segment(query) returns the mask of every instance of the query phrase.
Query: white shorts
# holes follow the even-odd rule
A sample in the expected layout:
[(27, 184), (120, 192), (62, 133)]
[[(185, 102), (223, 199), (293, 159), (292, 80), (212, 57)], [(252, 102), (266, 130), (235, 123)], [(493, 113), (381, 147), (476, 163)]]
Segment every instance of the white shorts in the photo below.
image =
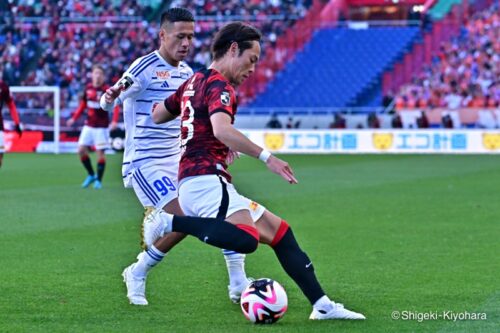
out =
[(182, 180), (179, 186), (179, 203), (184, 213), (189, 216), (220, 218), (225, 218), (240, 210), (248, 210), (250, 213), (254, 222), (255, 222), (262, 216), (265, 211), (265, 207), (239, 194), (231, 183), (228, 183), (224, 177), (215, 175), (203, 175), (199, 176), (189, 177)]
[(0, 153), (4, 153), (5, 151), (4, 134), (4, 132), (2, 131), (0, 131)]
[(109, 148), (109, 128), (98, 128), (90, 127), (85, 125), (82, 129), (81, 133), (79, 138), (78, 145), (83, 146), (95, 146), (95, 150), (104, 150)]
[(132, 186), (136, 195), (141, 203), (144, 207), (151, 206), (161, 209), (171, 201), (178, 197), (178, 186), (177, 182), (178, 162), (170, 166), (158, 164), (149, 164), (134, 168), (131, 175)]

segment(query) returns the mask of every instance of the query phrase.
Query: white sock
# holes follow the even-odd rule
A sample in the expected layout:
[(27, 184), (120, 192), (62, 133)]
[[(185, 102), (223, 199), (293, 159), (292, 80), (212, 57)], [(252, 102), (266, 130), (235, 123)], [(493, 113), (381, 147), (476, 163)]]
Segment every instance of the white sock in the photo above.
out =
[(222, 252), (224, 255), (228, 272), (229, 278), (229, 284), (232, 288), (238, 286), (247, 281), (247, 278), (245, 270), (245, 254), (241, 254), (233, 251), (223, 249)]
[(329, 298), (328, 296), (324, 295), (314, 303), (313, 308), (319, 311), (323, 311), (328, 312), (332, 309), (333, 309), (333, 303)]
[(165, 233), (169, 233), (172, 232), (172, 223), (174, 215), (167, 213), (163, 211), (164, 214), (161, 214), (162, 218), (165, 218), (166, 222), (166, 226), (164, 230)]
[(131, 272), (135, 277), (140, 278), (145, 278), (150, 270), (160, 262), (164, 258), (165, 254), (159, 250), (153, 245), (148, 250), (144, 251), (139, 254), (137, 263), (134, 266)]

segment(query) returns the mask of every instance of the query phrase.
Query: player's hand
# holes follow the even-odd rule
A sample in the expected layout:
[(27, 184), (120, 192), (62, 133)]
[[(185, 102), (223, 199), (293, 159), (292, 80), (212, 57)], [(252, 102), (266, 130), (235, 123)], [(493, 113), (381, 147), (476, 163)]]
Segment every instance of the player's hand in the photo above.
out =
[(110, 130), (116, 130), (114, 129), (118, 128), (118, 126), (117, 122), (114, 122), (114, 121), (110, 123)]
[(67, 120), (66, 125), (71, 127), (72, 126), (73, 126), (75, 122), (73, 118), (71, 118)]
[(266, 166), (273, 172), (279, 175), (284, 179), (291, 184), (296, 184), (299, 182), (298, 181), (295, 177), (293, 171), (287, 162), (284, 161), (278, 158), (273, 155), (271, 155), (267, 161)]
[(15, 132), (18, 134), (19, 138), (22, 137), (22, 130), (20, 124), (16, 124), (15, 127)]
[(233, 164), (236, 159), (239, 159), (240, 156), (238, 152), (230, 149), (227, 156), (226, 160), (226, 164), (229, 165)]
[(111, 87), (107, 89), (104, 96), (105, 96), (105, 101), (107, 104), (111, 104), (115, 102), (113, 101), (120, 95), (121, 91), (120, 87)]

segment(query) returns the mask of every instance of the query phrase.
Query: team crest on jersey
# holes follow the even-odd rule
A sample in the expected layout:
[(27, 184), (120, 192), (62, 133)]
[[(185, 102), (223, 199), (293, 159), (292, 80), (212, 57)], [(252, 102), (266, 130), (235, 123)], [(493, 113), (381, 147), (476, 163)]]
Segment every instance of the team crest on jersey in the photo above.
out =
[(185, 80), (189, 78), (189, 73), (181, 72), (180, 73), (180, 77)]
[(156, 71), (156, 77), (157, 75), (158, 79), (165, 80), (169, 78), (170, 78), (170, 74), (169, 71)]
[(230, 96), (229, 92), (225, 91), (223, 92), (222, 92), (220, 97), (221, 99), (221, 103), (226, 106), (230, 106)]
[(266, 147), (271, 150), (277, 150), (283, 147), (284, 146), (285, 136), (283, 133), (265, 133), (264, 136), (264, 142)]

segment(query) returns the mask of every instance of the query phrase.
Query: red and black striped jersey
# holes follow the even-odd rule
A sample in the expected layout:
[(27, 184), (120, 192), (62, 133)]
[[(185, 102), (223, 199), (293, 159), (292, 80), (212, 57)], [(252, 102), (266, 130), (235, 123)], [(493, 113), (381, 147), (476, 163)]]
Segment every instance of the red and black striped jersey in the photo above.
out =
[[(99, 87), (94, 87), (90, 82), (85, 88), (80, 104), (78, 108), (72, 117), (74, 120), (78, 119), (85, 109), (87, 109), (87, 117), (85, 121), (85, 125), (96, 128), (107, 128), (109, 125), (109, 115), (107, 111), (103, 110), (100, 106), (99, 101), (101, 97), (106, 91), (110, 87), (107, 85), (103, 85)], [(117, 111), (115, 108), (113, 116), (114, 120), (118, 116)]]
[(181, 146), (182, 154), (179, 169), (179, 182), (184, 178), (192, 176), (211, 174), (221, 174), (230, 182), (231, 177), (227, 170), (226, 158), (228, 154), (229, 148), (214, 136), (210, 116), (221, 111), (229, 115), (233, 123), (237, 108), (236, 94), (234, 89), (226, 78), (214, 69), (208, 69), (197, 73), (190, 79), (180, 86), (176, 92), (164, 101), (165, 106), (170, 113), (181, 116)]

